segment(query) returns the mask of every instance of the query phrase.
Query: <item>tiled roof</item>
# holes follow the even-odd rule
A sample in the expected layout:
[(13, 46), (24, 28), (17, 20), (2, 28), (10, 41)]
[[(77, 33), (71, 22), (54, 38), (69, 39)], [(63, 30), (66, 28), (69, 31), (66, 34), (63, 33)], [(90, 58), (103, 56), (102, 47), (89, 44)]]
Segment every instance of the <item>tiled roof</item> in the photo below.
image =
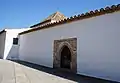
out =
[(58, 12), (56, 12), (45, 19), (44, 21), (49, 20), (54, 20), (58, 21), (62, 20), (66, 18), (63, 14), (57, 11)]
[(76, 16), (76, 15), (69, 18), (64, 19), (53, 23), (50, 23), (40, 27), (34, 28), (31, 29), (20, 33), (18, 34), (20, 35), (31, 32), (42, 29), (44, 29), (48, 28), (62, 24), (63, 24), (75, 21), (84, 19), (89, 18), (96, 16), (104, 15), (105, 14), (112, 13), (118, 11), (120, 11), (120, 4), (116, 5), (113, 5), (110, 7), (101, 8), (101, 9), (93, 11), (87, 12), (84, 14), (80, 14)]
[(57, 12), (54, 13), (45, 19), (41, 22), (30, 27), (31, 28), (41, 25), (52, 20), (57, 21), (58, 21), (68, 18), (66, 17), (61, 13), (57, 11)]

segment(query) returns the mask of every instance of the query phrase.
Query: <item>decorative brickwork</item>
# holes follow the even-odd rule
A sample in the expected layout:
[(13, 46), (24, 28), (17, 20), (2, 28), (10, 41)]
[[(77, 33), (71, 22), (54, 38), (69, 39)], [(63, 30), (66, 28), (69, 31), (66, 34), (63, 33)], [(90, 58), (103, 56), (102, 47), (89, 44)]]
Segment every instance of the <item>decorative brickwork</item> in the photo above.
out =
[(60, 68), (60, 63), (61, 59), (60, 61), (61, 55), (61, 51), (64, 46), (66, 46), (70, 49), (71, 55), (71, 61), (70, 66), (71, 64), (70, 68), (70, 72), (71, 71), (75, 73), (77, 72), (77, 38), (70, 38), (68, 39), (54, 40), (54, 46), (53, 50), (54, 48), (53, 57), (53, 67), (56, 68)]

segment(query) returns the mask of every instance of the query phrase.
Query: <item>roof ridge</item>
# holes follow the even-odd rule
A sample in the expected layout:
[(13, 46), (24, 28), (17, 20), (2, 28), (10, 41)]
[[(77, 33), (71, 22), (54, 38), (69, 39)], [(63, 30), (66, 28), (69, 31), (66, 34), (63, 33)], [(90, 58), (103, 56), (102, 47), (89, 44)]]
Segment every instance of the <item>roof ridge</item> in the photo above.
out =
[(62, 15), (61, 16), (67, 17), (65, 16), (61, 13), (58, 11), (53, 14), (56, 14), (52, 17), (55, 18), (58, 14), (58, 16)]
[(55, 16), (59, 13), (57, 12), (59, 11), (55, 12), (53, 18), (55, 18)]
[(55, 16), (59, 14), (64, 15), (58, 11), (56, 11), (56, 12), (52, 14), (45, 19), (44, 20), (44, 21), (48, 19), (50, 17), (54, 18)]
[[(34, 25), (30, 26), (31, 28), (41, 24), (52, 20), (60, 21), (58, 20), (63, 19), (67, 17), (63, 15), (65, 14), (63, 14), (58, 11), (56, 12), (54, 12), (54, 13), (50, 15), (42, 21), (41, 22)], [(61, 16), (60, 17), (60, 15), (61, 15)], [(57, 16), (58, 16), (58, 17), (57, 18)]]

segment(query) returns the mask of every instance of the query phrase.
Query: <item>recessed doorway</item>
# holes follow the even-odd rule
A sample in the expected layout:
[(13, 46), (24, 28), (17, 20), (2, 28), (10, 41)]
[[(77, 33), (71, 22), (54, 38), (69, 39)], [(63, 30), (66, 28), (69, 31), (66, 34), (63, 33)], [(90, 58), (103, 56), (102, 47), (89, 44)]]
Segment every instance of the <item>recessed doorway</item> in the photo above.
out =
[(54, 45), (53, 50), (54, 48), (53, 53), (53, 68), (54, 68), (58, 69), (72, 72), (76, 73), (77, 71), (77, 38), (70, 38), (66, 39), (54, 40)]
[(61, 53), (61, 58), (60, 67), (62, 68), (71, 69), (71, 54), (70, 50), (67, 46), (63, 46), (62, 50), (61, 48), (61, 52), (60, 55)]

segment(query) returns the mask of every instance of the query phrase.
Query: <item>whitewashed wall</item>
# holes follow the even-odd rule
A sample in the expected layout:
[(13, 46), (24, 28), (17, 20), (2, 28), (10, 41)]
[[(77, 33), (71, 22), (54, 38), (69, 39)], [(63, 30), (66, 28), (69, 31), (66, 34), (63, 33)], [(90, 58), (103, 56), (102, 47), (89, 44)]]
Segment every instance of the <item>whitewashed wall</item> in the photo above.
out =
[(6, 36), (6, 32), (4, 32), (0, 34), (0, 58), (3, 58), (4, 54), (5, 42)]
[(70, 38), (75, 37), (77, 37), (77, 73), (90, 76), (107, 79), (116, 81), (120, 81), (120, 36), (120, 12), (115, 12), (115, 13), (94, 17), (87, 19), (81, 20), (67, 24), (56, 26), (52, 28), (46, 29), (41, 30), (24, 34), (20, 36), (19, 59), (27, 61), (34, 63), (50, 67), (53, 67), (53, 44), (54, 40)]
[(13, 38), (17, 38), (18, 37), (18, 33), (22, 32), (23, 31), (27, 30), (30, 28), (25, 28), (23, 29), (5, 29), (6, 31), (6, 37), (5, 46), (4, 55), (4, 59), (18, 59), (18, 53), (19, 45), (13, 45)]

